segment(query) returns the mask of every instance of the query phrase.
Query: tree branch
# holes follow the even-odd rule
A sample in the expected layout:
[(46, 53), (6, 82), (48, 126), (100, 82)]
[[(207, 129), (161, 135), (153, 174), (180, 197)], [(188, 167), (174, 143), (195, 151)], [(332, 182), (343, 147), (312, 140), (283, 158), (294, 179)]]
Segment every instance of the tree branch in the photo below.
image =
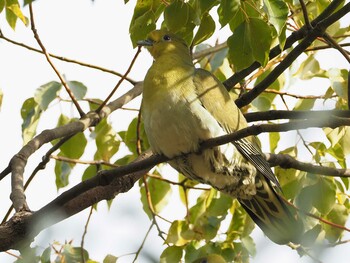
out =
[(82, 118), (85, 114), (81, 108), (74, 95), (72, 91), (69, 87), (63, 76), (60, 73), (56, 67), (51, 60), (49, 55), (38, 34), (35, 25), (32, 3), (30, 3), (29, 6), (31, 24), (31, 28), (34, 35), (34, 37), (41, 48), (48, 62), (60, 80), (65, 89), (79, 113)]
[[(65, 62), (76, 64), (81, 66), (98, 70), (115, 75), (119, 77), (121, 77), (124, 75), (120, 73), (110, 69), (88, 63), (80, 61), (58, 55), (53, 54), (48, 52), (47, 54), (51, 57)], [(0, 38), (3, 39), (8, 42), (17, 46), (25, 48), (31, 51), (33, 51), (39, 53), (44, 54), (43, 51), (30, 46), (23, 43), (18, 42), (7, 37), (0, 33)], [(136, 81), (126, 76), (125, 80), (127, 80), (130, 84), (135, 85)]]
[(0, 174), (0, 180), (4, 178), (8, 173), (12, 172), (12, 188), (11, 197), (14, 207), (17, 212), (23, 209), (25, 210), (29, 210), (25, 200), (23, 181), (23, 175), (26, 164), (29, 157), (43, 145), (53, 140), (77, 134), (78, 132), (82, 132), (89, 127), (96, 125), (101, 119), (107, 116), (112, 112), (121, 107), (142, 93), (142, 83), (137, 83), (134, 88), (129, 91), (117, 99), (111, 102), (101, 110), (99, 115), (93, 112), (89, 113), (84, 117), (78, 121), (59, 127), (49, 130), (45, 130), (30, 141), (12, 158), (8, 166)]
[(291, 156), (287, 154), (276, 154), (268, 153), (270, 154), (265, 154), (266, 159), (270, 164), (272, 166), (278, 166), (285, 169), (293, 168), (294, 169), (311, 173), (316, 174), (329, 176), (336, 177), (350, 177), (350, 170), (348, 169), (339, 169), (328, 167), (315, 165), (308, 163), (302, 162), (295, 159)]
[(300, 119), (324, 119), (333, 117), (333, 116), (345, 118), (350, 118), (350, 110), (332, 110), (310, 111), (299, 111), (277, 110), (270, 110), (272, 111), (258, 112), (248, 113), (244, 114), (244, 115), (248, 122), (275, 120), (286, 119), (293, 119), (291, 120)]
[(108, 102), (114, 94), (121, 84), (126, 78), (127, 76), (130, 72), (138, 56), (141, 51), (141, 47), (139, 46), (136, 53), (131, 62), (127, 70), (123, 76), (121, 78), (113, 89), (107, 97), (98, 108), (96, 111), (98, 114), (102, 109)]
[[(0, 226), (0, 252), (12, 248), (18, 248), (18, 243), (22, 237), (26, 236), (31, 238), (35, 236), (42, 230), (68, 217), (69, 217), (102, 200), (108, 200), (113, 198), (118, 194), (130, 190), (134, 183), (138, 180), (152, 167), (156, 164), (170, 160), (164, 156), (158, 155), (153, 155), (148, 151), (143, 154), (133, 163), (110, 170), (105, 170), (98, 172), (96, 176), (80, 183), (63, 193), (51, 202), (33, 214), (29, 213), (24, 214), (19, 221), (17, 214), (7, 222)], [(328, 118), (294, 121), (289, 123), (277, 124), (268, 124), (256, 125), (243, 129), (231, 134), (211, 139), (206, 141), (201, 144), (200, 151), (246, 137), (264, 132), (286, 131), (314, 127), (337, 127), (346, 125), (350, 127), (350, 119), (338, 117), (328, 117)], [(282, 162), (285, 165), (299, 165), (301, 169), (307, 167), (304, 163)], [(316, 170), (319, 173), (323, 173), (335, 174), (334, 170), (330, 170), (328, 168)], [(343, 171), (339, 170), (339, 176), (344, 175), (348, 175), (350, 171)], [(10, 234), (9, 228), (16, 228), (12, 229)], [(311, 169), (316, 169), (312, 165)], [(36, 225), (37, 221), (41, 224)], [(16, 225), (13, 221), (16, 220)]]
[[(259, 62), (255, 62), (247, 68), (237, 72), (225, 81), (224, 84), (228, 90), (232, 89), (236, 84), (247, 76), (255, 70), (261, 66)], [(311, 21), (311, 25), (314, 26), (334, 12), (339, 5), (344, 1), (342, 0), (333, 0), (318, 17)], [(306, 36), (308, 31), (305, 25), (298, 30), (292, 33), (286, 40), (283, 50), (290, 48), (296, 42), (300, 40)], [(275, 47), (270, 50), (269, 59), (272, 59), (278, 55), (282, 52), (280, 45), (276, 45)]]
[[(303, 38), (304, 38), (286, 57), (270, 74), (251, 91), (243, 95), (243, 96), (236, 100), (236, 103), (240, 108), (248, 104), (253, 100), (265, 89), (274, 82), (281, 73), (303, 52), (307, 49), (316, 38), (323, 35), (327, 27), (334, 23), (350, 11), (350, 7), (349, 3), (344, 6), (332, 15), (332, 13), (342, 1), (334, 0), (317, 18), (309, 24), (313, 27), (310, 30), (305, 26), (292, 34), (287, 40), (284, 49), (291, 47), (295, 42)], [(259, 62), (255, 62), (249, 67), (235, 74), (223, 83), (229, 90), (241, 80), (260, 66)], [(269, 58), (271, 59), (281, 53), (281, 47), (277, 46), (271, 50)]]

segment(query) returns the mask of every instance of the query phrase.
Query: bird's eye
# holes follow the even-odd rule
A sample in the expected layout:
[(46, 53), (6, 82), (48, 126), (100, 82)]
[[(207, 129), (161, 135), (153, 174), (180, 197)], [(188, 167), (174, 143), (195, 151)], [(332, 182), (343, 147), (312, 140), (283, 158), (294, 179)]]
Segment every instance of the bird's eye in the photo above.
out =
[(163, 40), (168, 41), (172, 40), (171, 39), (169, 35), (164, 35), (163, 38)]

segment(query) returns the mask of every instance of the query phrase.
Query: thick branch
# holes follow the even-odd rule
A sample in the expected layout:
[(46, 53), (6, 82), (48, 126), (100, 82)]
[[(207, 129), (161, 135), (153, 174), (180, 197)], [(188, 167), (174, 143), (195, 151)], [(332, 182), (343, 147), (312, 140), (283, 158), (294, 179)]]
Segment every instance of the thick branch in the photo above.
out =
[(328, 167), (315, 165), (308, 163), (302, 162), (295, 159), (291, 156), (287, 154), (274, 154), (268, 153), (270, 154), (265, 154), (266, 159), (270, 164), (272, 166), (279, 166), (282, 168), (287, 169), (292, 168), (298, 170), (316, 174), (331, 176), (336, 177), (350, 177), (350, 170), (348, 169), (339, 169)]
[(292, 119), (323, 119), (330, 118), (333, 116), (346, 118), (350, 118), (350, 111), (342, 110), (332, 110), (310, 111), (297, 111), (275, 110), (270, 110), (272, 111), (259, 112), (247, 113), (244, 115), (248, 122), (263, 121), (271, 120)]
[(78, 121), (59, 127), (50, 130), (46, 130), (34, 138), (17, 153), (11, 160), (8, 167), (0, 173), (0, 180), (4, 178), (9, 173), (12, 171), (12, 186), (11, 199), (13, 202), (14, 207), (17, 212), (22, 209), (29, 210), (25, 200), (23, 181), (23, 174), (28, 158), (44, 144), (56, 139), (62, 138), (76, 134), (83, 131), (87, 128), (95, 125), (103, 118), (107, 116), (112, 112), (121, 107), (142, 93), (142, 83), (137, 83), (134, 88), (129, 91), (117, 99), (111, 102), (101, 110), (99, 115), (93, 112), (87, 114), (85, 117)]
[(71, 123), (49, 130), (45, 130), (38, 135), (25, 145), (11, 160), (9, 165), (11, 168), (12, 174), (11, 178), (12, 180), (11, 184), (12, 188), (11, 194), (11, 198), (14, 207), (17, 212), (24, 209), (28, 211), (28, 207), (25, 200), (23, 181), (24, 168), (25, 168), (28, 158), (43, 145), (54, 140), (55, 139), (73, 135), (83, 131), (88, 127), (92, 125), (96, 119), (90, 114), (82, 120)]
[[(156, 155), (150, 156), (150, 151), (142, 155), (137, 161), (130, 164), (113, 169), (101, 171), (94, 177), (80, 183), (59, 196), (46, 206), (31, 215), (26, 214), (16, 225), (12, 223), (14, 218), (0, 226), (0, 252), (12, 248), (18, 248), (18, 244), (19, 236), (26, 236), (32, 238), (45, 228), (81, 211), (95, 203), (102, 200), (114, 198), (118, 193), (129, 191), (136, 181), (145, 173), (155, 165), (170, 160), (164, 156)], [(287, 131), (312, 127), (337, 127), (346, 125), (350, 127), (350, 118), (330, 117), (326, 119), (297, 121), (281, 124), (266, 124), (251, 126), (231, 134), (208, 140), (202, 143), (200, 150), (202, 150), (230, 142), (251, 135), (256, 135), (263, 132)], [(33, 230), (29, 231), (39, 220), (41, 223)], [(16, 228), (9, 232), (9, 225)], [(343, 171), (344, 176), (350, 171)], [(317, 171), (322, 174), (322, 168)]]

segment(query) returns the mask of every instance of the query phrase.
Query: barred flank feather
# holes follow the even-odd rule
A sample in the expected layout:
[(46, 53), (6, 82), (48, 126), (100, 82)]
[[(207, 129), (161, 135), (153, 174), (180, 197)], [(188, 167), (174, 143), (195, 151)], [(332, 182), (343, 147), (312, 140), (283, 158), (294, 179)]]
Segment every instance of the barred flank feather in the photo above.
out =
[(304, 228), (302, 222), (293, 208), (287, 206), (285, 202), (277, 193), (269, 181), (266, 180), (261, 174), (257, 174), (256, 179), (256, 186), (257, 194), (250, 199), (239, 199), (239, 201), (250, 216), (254, 221), (271, 240), (279, 244), (285, 244), (289, 242), (300, 243), (300, 239)]

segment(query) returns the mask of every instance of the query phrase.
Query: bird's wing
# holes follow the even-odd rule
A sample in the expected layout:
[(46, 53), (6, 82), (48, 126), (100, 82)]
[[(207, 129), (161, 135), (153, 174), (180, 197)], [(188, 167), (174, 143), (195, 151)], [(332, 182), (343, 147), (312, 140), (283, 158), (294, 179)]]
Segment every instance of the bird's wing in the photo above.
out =
[(233, 143), (239, 152), (254, 165), (254, 167), (268, 179), (272, 182), (280, 189), (281, 189), (280, 185), (277, 179), (271, 169), (268, 163), (265, 159), (262, 153), (258, 147), (256, 145), (249, 141), (245, 138), (238, 140), (233, 142)]
[[(198, 97), (204, 108), (209, 111), (227, 133), (231, 133), (240, 129), (247, 127), (247, 123), (243, 115), (232, 99), (224, 86), (217, 78), (207, 71), (200, 69), (196, 69), (194, 79), (194, 84), (195, 84)], [(233, 142), (238, 151), (248, 160), (252, 163), (259, 172), (265, 176), (268, 180), (272, 182), (280, 189), (280, 186), (278, 181), (264, 157), (261, 151), (252, 137), (248, 137)]]

